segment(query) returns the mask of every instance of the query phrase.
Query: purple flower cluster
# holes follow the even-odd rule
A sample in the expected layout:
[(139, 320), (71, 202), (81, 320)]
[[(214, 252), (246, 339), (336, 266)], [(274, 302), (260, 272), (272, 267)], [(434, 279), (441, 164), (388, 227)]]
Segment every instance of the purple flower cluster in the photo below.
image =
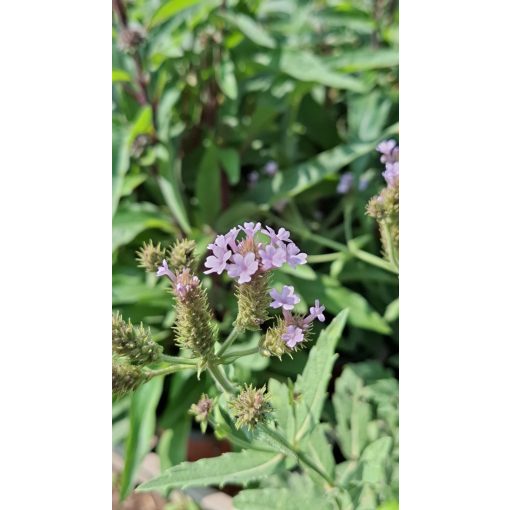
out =
[(385, 164), (385, 170), (382, 174), (386, 182), (389, 187), (395, 187), (399, 181), (399, 148), (397, 145), (395, 140), (388, 140), (382, 142), (377, 146), (377, 150), (381, 155), (380, 161)]
[(354, 177), (353, 179), (353, 175), (351, 172), (347, 172), (343, 174), (342, 174), (340, 178), (339, 182), (337, 186), (337, 193), (341, 194), (345, 194), (349, 192), (351, 190), (353, 183)]
[(270, 295), (273, 300), (270, 305), (273, 308), (282, 308), (285, 322), (285, 329), (282, 336), (283, 340), (288, 347), (293, 348), (299, 343), (304, 340), (304, 336), (314, 319), (318, 319), (321, 323), (325, 321), (324, 311), (325, 307), (320, 304), (319, 300), (315, 300), (315, 305), (309, 308), (309, 314), (305, 318), (293, 316), (290, 312), (296, 304), (300, 302), (300, 298), (294, 294), (294, 286), (284, 286), (280, 293), (274, 288), (270, 290)]
[[(267, 226), (263, 229), (261, 223), (247, 222), (232, 229), (226, 234), (217, 236), (214, 242), (208, 245), (213, 254), (207, 257), (205, 264), (206, 269), (205, 274), (215, 273), (220, 274), (226, 270), (229, 276), (241, 284), (250, 282), (253, 276), (280, 267), (287, 262), (294, 269), (297, 265), (306, 264), (307, 254), (302, 252), (290, 238), (289, 232), (282, 227), (276, 233), (272, 228)], [(258, 232), (270, 238), (268, 243), (257, 242), (254, 235)], [(245, 235), (241, 241), (237, 239), (241, 230)]]
[(176, 296), (182, 300), (186, 299), (187, 295), (191, 290), (199, 285), (199, 281), (198, 277), (191, 274), (189, 269), (187, 268), (176, 274), (169, 269), (167, 261), (163, 259), (162, 265), (158, 267), (156, 274), (158, 277), (167, 276), (171, 281), (174, 286)]

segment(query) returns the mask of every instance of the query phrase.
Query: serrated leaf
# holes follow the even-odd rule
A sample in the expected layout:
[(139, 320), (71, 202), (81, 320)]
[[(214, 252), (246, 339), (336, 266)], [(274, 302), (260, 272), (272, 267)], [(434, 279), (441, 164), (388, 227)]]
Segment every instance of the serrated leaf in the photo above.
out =
[(268, 391), (271, 396), (271, 401), (274, 408), (274, 414), (279, 427), (283, 432), (287, 439), (292, 440), (295, 432), (295, 425), (292, 406), (290, 400), (290, 390), (288, 386), (274, 379), (270, 379), (268, 385)]
[(302, 375), (299, 376), (294, 390), (301, 398), (296, 409), (296, 440), (299, 441), (319, 420), (326, 395), (326, 389), (330, 378), (333, 365), (337, 357), (335, 350), (345, 325), (349, 310), (344, 310), (338, 314), (330, 324), (322, 331), (316, 344), (309, 352), (308, 360)]
[[(335, 472), (335, 460), (332, 451), (332, 446), (327, 439), (325, 432), (325, 428), (322, 424), (314, 428), (307, 441), (305, 450), (311, 460), (323, 470), (327, 474), (332, 478), (334, 478)], [(310, 471), (309, 473), (311, 477), (317, 476), (315, 472)], [(323, 480), (319, 478), (317, 481), (323, 484)]]
[(167, 470), (160, 476), (141, 485), (137, 490), (143, 491), (162, 490), (173, 488), (200, 487), (215, 485), (223, 486), (227, 483), (245, 484), (251, 481), (262, 479), (277, 472), (282, 468), (284, 455), (267, 452), (243, 450), (239, 453), (226, 453), (214, 458), (208, 458), (193, 462), (184, 462)]
[(155, 430), (156, 418), (155, 412), (163, 387), (163, 377), (156, 377), (140, 387), (133, 394), (131, 399), (130, 414), (130, 428), (125, 448), (125, 462), (121, 480), (120, 495), (121, 499), (125, 498), (133, 487), (138, 468), (141, 462), (150, 449), (150, 443)]
[(237, 27), (245, 36), (258, 45), (270, 48), (276, 48), (276, 41), (268, 34), (264, 28), (247, 15), (237, 13), (239, 14), (222, 13), (221, 16), (222, 17)]

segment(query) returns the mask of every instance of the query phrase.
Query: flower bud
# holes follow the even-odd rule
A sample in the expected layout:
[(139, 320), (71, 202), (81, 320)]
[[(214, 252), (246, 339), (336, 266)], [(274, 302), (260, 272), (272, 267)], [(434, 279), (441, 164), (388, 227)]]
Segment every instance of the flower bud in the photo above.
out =
[(112, 350), (117, 354), (129, 357), (131, 363), (137, 365), (144, 365), (158, 360), (162, 352), (162, 347), (152, 340), (149, 329), (145, 329), (141, 323), (139, 326), (133, 326), (129, 320), (127, 324), (123, 319), (121, 315), (117, 312), (112, 317)]
[(250, 385), (245, 386), (237, 398), (230, 402), (229, 405), (236, 419), (235, 428), (247, 427), (251, 431), (257, 424), (266, 422), (272, 410), (272, 407), (269, 401), (269, 396), (265, 393), (266, 389), (265, 385), (258, 389), (254, 388)]
[(269, 273), (263, 273), (253, 277), (248, 283), (236, 284), (236, 296), (238, 300), (238, 315), (234, 325), (237, 329), (259, 330), (261, 325), (269, 318), (268, 311), (271, 299), (269, 295)]
[(112, 358), (112, 393), (117, 396), (123, 396), (139, 387), (142, 384), (147, 381), (148, 377), (140, 368), (121, 361), (117, 358)]
[(143, 267), (149, 272), (155, 272), (162, 263), (165, 257), (165, 250), (161, 247), (161, 243), (158, 243), (155, 247), (151, 239), (148, 243), (144, 243), (143, 247), (137, 251), (137, 259), (139, 267)]
[(174, 271), (179, 272), (186, 268), (194, 269), (196, 262), (194, 252), (196, 245), (195, 241), (186, 239), (175, 241), (175, 244), (169, 249), (167, 249), (167, 257), (170, 266)]
[(200, 424), (201, 429), (204, 434), (207, 427), (207, 419), (213, 408), (213, 399), (209, 398), (207, 394), (203, 394), (197, 404), (193, 404), (190, 409), (189, 413), (195, 416), (195, 421)]

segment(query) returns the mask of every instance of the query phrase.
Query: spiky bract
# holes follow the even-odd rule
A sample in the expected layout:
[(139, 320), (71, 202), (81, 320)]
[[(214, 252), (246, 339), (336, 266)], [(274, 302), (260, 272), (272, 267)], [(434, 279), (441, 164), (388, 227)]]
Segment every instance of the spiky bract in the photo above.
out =
[(194, 252), (196, 245), (195, 241), (186, 239), (182, 239), (175, 242), (173, 246), (167, 249), (167, 258), (169, 265), (175, 272), (179, 272), (186, 268), (195, 269), (196, 263)]
[(117, 396), (123, 396), (139, 387), (142, 384), (148, 380), (148, 376), (143, 372), (141, 368), (130, 364), (115, 357), (112, 360), (112, 393)]
[(269, 293), (269, 273), (263, 273), (253, 277), (250, 282), (236, 285), (236, 294), (238, 301), (238, 315), (234, 325), (239, 329), (259, 330), (261, 325), (269, 318), (268, 311), (271, 300)]
[(272, 411), (272, 407), (270, 403), (270, 398), (266, 391), (265, 385), (258, 389), (246, 384), (244, 388), (235, 399), (228, 403), (236, 419), (235, 428), (247, 427), (250, 431), (260, 423), (265, 423), (269, 417)]
[(156, 246), (153, 243), (151, 239), (148, 243), (144, 243), (142, 247), (137, 251), (137, 259), (139, 267), (143, 267), (149, 272), (155, 272), (162, 263), (162, 262), (165, 257), (165, 250), (159, 242)]

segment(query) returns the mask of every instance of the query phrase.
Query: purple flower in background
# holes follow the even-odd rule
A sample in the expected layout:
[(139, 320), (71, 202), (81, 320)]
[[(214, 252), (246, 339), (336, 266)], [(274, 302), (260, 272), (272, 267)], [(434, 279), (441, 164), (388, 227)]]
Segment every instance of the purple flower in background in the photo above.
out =
[(247, 174), (247, 179), (249, 186), (253, 186), (258, 182), (259, 178), (259, 173), (256, 171), (252, 171)]
[(287, 262), (294, 270), (297, 265), (301, 265), (306, 263), (307, 257), (307, 253), (301, 253), (299, 248), (293, 243), (289, 243), (286, 248), (287, 254)]
[(281, 293), (278, 292), (275, 288), (271, 289), (269, 293), (274, 301), (269, 305), (273, 308), (277, 308), (281, 307), (285, 310), (292, 310), (294, 307), (294, 305), (300, 302), (300, 298), (294, 294), (294, 286), (283, 286)]
[(349, 192), (352, 187), (353, 183), (353, 174), (350, 172), (345, 172), (347, 173), (342, 174), (339, 181), (337, 188), (337, 192), (340, 194), (345, 194)]
[(271, 244), (268, 244), (259, 249), (259, 254), (261, 258), (263, 269), (268, 270), (274, 268), (278, 268), (282, 266), (286, 261), (286, 250), (282, 247), (276, 247)]
[(318, 299), (316, 299), (315, 302), (315, 306), (311, 307), (310, 307), (309, 311), (311, 316), (313, 316), (313, 318), (317, 318), (320, 322), (324, 322), (325, 321), (325, 317), (323, 313), (325, 309), (325, 306), (321, 305)]
[(295, 344), (302, 342), (304, 338), (304, 334), (302, 329), (293, 325), (289, 325), (286, 329), (282, 336), (282, 338), (288, 347), (293, 348), (297, 345)]
[(358, 190), (361, 191), (362, 191), (366, 190), (369, 184), (370, 180), (371, 179), (367, 176), (362, 175), (359, 180), (358, 186)]
[(377, 146), (376, 150), (381, 153), (380, 161), (383, 163), (392, 163), (398, 160), (398, 147), (396, 148), (396, 140), (388, 140), (382, 142)]
[(258, 269), (258, 262), (255, 258), (255, 254), (253, 252), (249, 252), (244, 255), (237, 253), (232, 256), (233, 263), (227, 265), (228, 275), (233, 278), (238, 277), (238, 283), (246, 283), (251, 281), (251, 277)]
[(274, 176), (278, 171), (279, 168), (277, 163), (274, 161), (268, 161), (264, 167), (264, 169), (265, 173), (270, 176)]
[(243, 226), (242, 227), (240, 226), (241, 229), (245, 232), (248, 237), (248, 238), (252, 238), (257, 231), (261, 230), (261, 223), (259, 222), (255, 224), (256, 223), (250, 222), (245, 222)]
[(159, 266), (157, 271), (156, 276), (160, 277), (163, 276), (167, 276), (171, 281), (175, 282), (176, 278), (175, 274), (169, 269), (168, 265), (166, 260), (163, 260), (162, 265), (163, 266)]
[(387, 183), (389, 187), (395, 187), (399, 180), (399, 161), (392, 163), (386, 163), (386, 170), (382, 174)]

